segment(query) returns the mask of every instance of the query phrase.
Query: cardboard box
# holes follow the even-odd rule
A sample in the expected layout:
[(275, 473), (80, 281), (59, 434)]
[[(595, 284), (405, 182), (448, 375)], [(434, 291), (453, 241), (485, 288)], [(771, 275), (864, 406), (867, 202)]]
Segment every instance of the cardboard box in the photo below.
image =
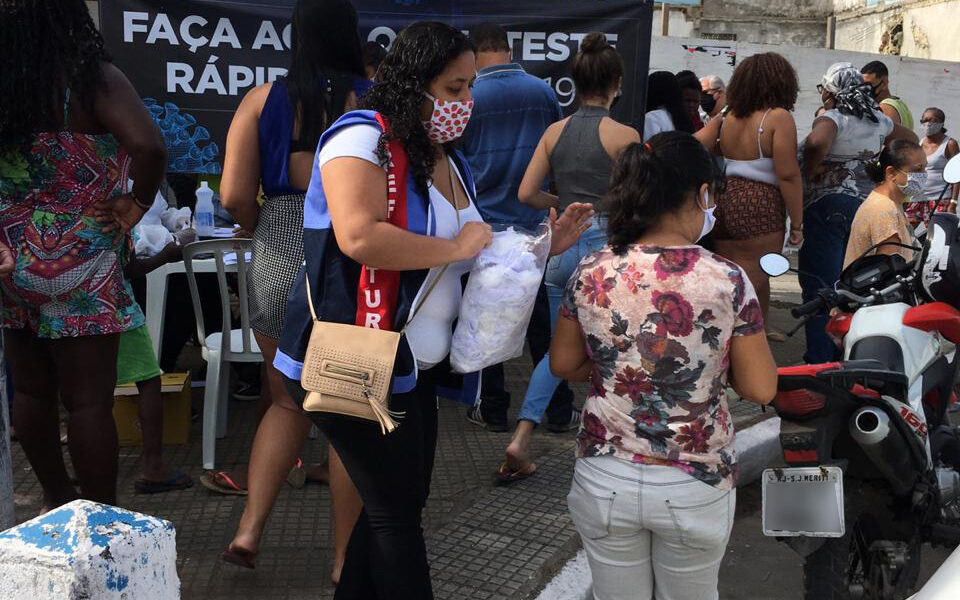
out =
[[(164, 408), (163, 445), (188, 443), (191, 420), (191, 381), (189, 373), (172, 373), (163, 375), (161, 379)], [(120, 447), (139, 446), (143, 443), (138, 411), (139, 405), (139, 395), (136, 384), (127, 384), (116, 387), (113, 412), (118, 432)]]

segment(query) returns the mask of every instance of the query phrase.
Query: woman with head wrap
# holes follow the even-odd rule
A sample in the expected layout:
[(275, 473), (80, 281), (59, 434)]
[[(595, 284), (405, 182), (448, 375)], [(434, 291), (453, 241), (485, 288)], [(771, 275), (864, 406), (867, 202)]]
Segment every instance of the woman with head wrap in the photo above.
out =
[[(918, 138), (912, 131), (894, 123), (881, 112), (860, 72), (849, 63), (837, 63), (830, 67), (818, 88), (826, 111), (815, 120), (811, 132), (802, 145), (802, 168), (806, 181), (804, 204), (805, 242), (799, 253), (800, 280), (804, 302), (810, 301), (824, 284), (833, 285), (842, 268), (852, 220), (864, 196), (859, 190), (858, 178), (865, 178), (864, 165), (879, 154), (884, 145), (896, 139), (906, 139), (916, 142)], [(807, 353), (804, 359), (811, 364), (833, 360), (836, 348), (825, 332), (826, 317), (818, 317), (806, 322)]]

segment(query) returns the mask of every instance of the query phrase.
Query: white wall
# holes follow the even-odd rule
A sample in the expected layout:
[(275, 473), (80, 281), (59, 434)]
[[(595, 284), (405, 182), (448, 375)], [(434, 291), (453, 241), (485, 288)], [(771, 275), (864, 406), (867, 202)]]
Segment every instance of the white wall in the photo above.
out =
[[(694, 19), (690, 18), (686, 10), (674, 9), (670, 10), (668, 36), (690, 37), (694, 37), (696, 23)], [(662, 31), (661, 18), (662, 5), (659, 4), (654, 7), (652, 32), (654, 36), (660, 36)]]
[[(815, 88), (829, 66), (836, 62), (850, 62), (858, 67), (877, 59), (884, 60), (890, 70), (892, 90), (906, 100), (918, 122), (921, 111), (930, 106), (938, 106), (946, 112), (949, 128), (960, 135), (960, 63), (935, 61), (817, 48), (804, 48), (692, 39), (654, 37), (652, 43), (650, 69), (676, 71), (687, 69), (693, 70), (699, 76), (718, 75), (728, 82), (733, 70), (728, 52), (735, 52), (737, 61), (754, 54), (771, 51), (783, 54), (794, 66), (798, 73), (801, 90), (794, 116), (802, 137), (810, 130), (815, 111), (821, 102)], [(704, 50), (691, 52), (690, 48)]]
[(960, 61), (960, 37), (957, 26), (960, 15), (960, 0), (914, 0), (901, 2), (867, 3), (863, 0), (834, 0), (837, 17), (836, 45), (838, 49), (866, 52), (880, 52), (883, 35), (901, 18), (903, 25), (903, 40), (899, 55), (937, 60)]
[(958, 32), (958, 19), (960, 19), (960, 0), (911, 8), (906, 12), (904, 24), (904, 45), (902, 53), (906, 55), (944, 60), (960, 61), (960, 32)]

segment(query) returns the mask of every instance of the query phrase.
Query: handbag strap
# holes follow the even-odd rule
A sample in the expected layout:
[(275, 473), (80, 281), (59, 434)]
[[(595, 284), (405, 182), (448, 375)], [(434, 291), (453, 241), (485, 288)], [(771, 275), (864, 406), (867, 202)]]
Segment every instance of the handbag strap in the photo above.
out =
[[(400, 331), (401, 334), (406, 331), (437, 286), (445, 274), (451, 263), (447, 263), (441, 269), (428, 288), (423, 298), (416, 306), (408, 319), (406, 324)], [(457, 221), (458, 232), (461, 226), (459, 203), (456, 188), (454, 184), (453, 168), (450, 162), (451, 158), (447, 157), (448, 169), (448, 173), (451, 189), (453, 196), (453, 206)], [(308, 304), (311, 316), (314, 321), (319, 321), (314, 305), (312, 297), (312, 293), (309, 279), (309, 275), (305, 272), (305, 279), (306, 283)]]

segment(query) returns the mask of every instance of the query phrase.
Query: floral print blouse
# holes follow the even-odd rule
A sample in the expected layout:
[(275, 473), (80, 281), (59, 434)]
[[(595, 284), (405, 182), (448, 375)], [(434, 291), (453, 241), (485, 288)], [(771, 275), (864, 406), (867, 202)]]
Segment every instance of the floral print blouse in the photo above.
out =
[(577, 457), (611, 455), (636, 463), (674, 466), (711, 485), (727, 490), (734, 486), (735, 458), (733, 448), (734, 433), (725, 393), (732, 337), (762, 333), (763, 321), (758, 300), (746, 274), (739, 266), (698, 246), (664, 247), (634, 245), (621, 257), (608, 247), (585, 258), (569, 282), (560, 317), (576, 320), (581, 326), (594, 367), (577, 442)]

